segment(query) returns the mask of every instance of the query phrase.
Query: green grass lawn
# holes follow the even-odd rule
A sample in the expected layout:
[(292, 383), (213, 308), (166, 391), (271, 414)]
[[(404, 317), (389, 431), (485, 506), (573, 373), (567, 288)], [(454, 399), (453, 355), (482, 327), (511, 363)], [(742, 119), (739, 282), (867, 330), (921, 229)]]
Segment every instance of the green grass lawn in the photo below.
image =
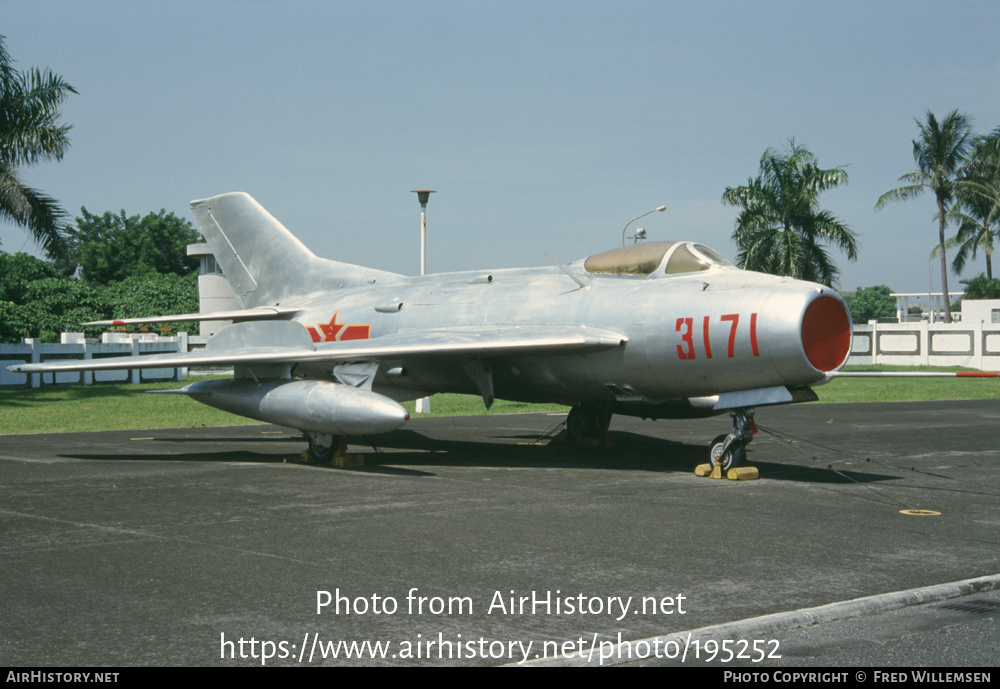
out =
[[(112, 430), (126, 430), (255, 424), (259, 422), (209, 407), (181, 395), (152, 395), (145, 392), (152, 390), (177, 389), (198, 380), (215, 380), (219, 378), (191, 376), (182, 383), (170, 382), (141, 384), (51, 385), (36, 389), (8, 388), (0, 390), (0, 435), (32, 433), (55, 433)], [(442, 394), (432, 397), (430, 417), (462, 416), (545, 411), (567, 411), (567, 407), (556, 405), (537, 405), (497, 400), (488, 413), (479, 396)], [(404, 406), (413, 414), (415, 403), (406, 402)]]
[[(0, 390), (0, 434), (47, 433), (252, 424), (258, 422), (211, 408), (180, 395), (148, 395), (147, 390), (175, 389), (200, 379), (192, 377), (183, 383), (117, 384), (47, 386), (39, 389), (11, 388)], [(920, 379), (848, 379), (844, 378), (815, 388), (821, 403), (878, 402), (1000, 398), (1000, 379), (948, 378)], [(536, 405), (498, 400), (488, 413), (478, 396), (443, 394), (431, 397), (431, 417), (568, 410), (560, 405)], [(956, 371), (956, 368), (850, 367), (846, 370), (927, 370)], [(412, 414), (414, 403), (404, 403)]]
[(150, 390), (176, 389), (201, 378), (192, 377), (183, 383), (171, 382), (138, 384), (111, 384), (46, 386), (38, 389), (10, 388), (0, 390), (0, 434), (55, 433), (106, 430), (128, 430), (154, 428), (192, 427), (250, 424), (258, 422), (221, 411), (193, 401), (182, 395), (156, 395), (144, 394)]
[[(883, 402), (938, 400), (979, 399), (1000, 398), (1000, 378), (840, 378), (814, 388), (820, 403)], [(847, 366), (844, 371), (915, 372), (974, 370), (955, 367)]]

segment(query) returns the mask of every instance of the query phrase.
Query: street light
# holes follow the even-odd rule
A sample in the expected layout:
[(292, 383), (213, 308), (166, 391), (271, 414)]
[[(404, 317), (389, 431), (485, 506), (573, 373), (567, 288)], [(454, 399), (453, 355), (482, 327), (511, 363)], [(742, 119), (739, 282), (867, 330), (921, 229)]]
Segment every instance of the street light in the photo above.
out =
[[(426, 206), (429, 199), (429, 194), (436, 193), (434, 190), (410, 190), (418, 195), (418, 200), (421, 206), (421, 235), (420, 258), (420, 273), (422, 277), (425, 273), (426, 233)], [(430, 413), (430, 409), (429, 398), (425, 397), (416, 400), (415, 405), (415, 412), (419, 414)]]
[(627, 227), (633, 222), (654, 212), (662, 212), (666, 210), (666, 206), (664, 205), (642, 214), (633, 219), (628, 222), (623, 230), (622, 235), (622, 245), (625, 246), (625, 232), (627, 231)]
[(418, 200), (421, 206), (421, 227), (420, 272), (421, 276), (425, 274), (426, 233), (426, 207), (430, 193), (437, 193), (433, 190), (411, 190), (418, 195)]

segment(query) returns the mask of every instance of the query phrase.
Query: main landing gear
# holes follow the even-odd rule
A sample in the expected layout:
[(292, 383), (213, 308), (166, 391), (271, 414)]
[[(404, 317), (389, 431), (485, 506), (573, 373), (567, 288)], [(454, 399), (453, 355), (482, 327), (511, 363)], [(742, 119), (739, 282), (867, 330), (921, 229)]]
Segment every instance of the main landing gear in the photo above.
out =
[(308, 449), (305, 453), (307, 461), (322, 464), (329, 464), (336, 467), (343, 468), (364, 466), (364, 460), (357, 456), (347, 454), (347, 443), (346, 436), (328, 434), (306, 431), (305, 435), (308, 441)]
[(742, 408), (731, 411), (734, 426), (729, 434), (716, 437), (712, 442), (709, 455), (709, 461), (712, 468), (718, 467), (724, 472), (742, 465), (746, 463), (746, 446), (752, 439), (757, 430), (753, 419), (754, 411), (749, 408)]
[(567, 437), (570, 443), (579, 447), (613, 447), (613, 442), (608, 433), (612, 412), (608, 406), (589, 402), (583, 402), (572, 407), (567, 417), (566, 426)]

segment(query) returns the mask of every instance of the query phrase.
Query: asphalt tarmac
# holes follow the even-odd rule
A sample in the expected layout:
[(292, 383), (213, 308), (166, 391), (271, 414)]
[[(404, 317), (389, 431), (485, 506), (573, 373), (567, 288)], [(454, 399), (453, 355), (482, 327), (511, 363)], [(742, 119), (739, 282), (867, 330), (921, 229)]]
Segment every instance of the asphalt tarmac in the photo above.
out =
[[(994, 665), (1000, 621), (1000, 447), (1000, 403), (987, 401), (795, 406), (757, 410), (758, 433), (747, 454), (762, 476), (753, 482), (696, 478), (711, 438), (728, 430), (729, 418), (648, 422), (615, 416), (611, 430), (614, 448), (576, 449), (552, 439), (565, 415), (503, 415), (446, 419), (413, 419), (404, 429), (349, 448), (367, 461), (361, 469), (339, 469), (302, 464), (303, 440), (292, 430), (263, 426), (0, 437), (0, 663), (10, 666), (495, 665), (528, 661), (570, 664), (633, 662), (672, 665), (726, 664), (757, 669), (792, 666)], [(945, 584), (946, 594), (891, 608), (889, 594)], [(803, 627), (801, 611), (819, 606), (848, 612)], [(705, 628), (715, 635), (695, 634), (684, 649), (668, 641)], [(843, 603), (870, 596), (872, 605)], [(964, 588), (951, 582), (982, 580)]]

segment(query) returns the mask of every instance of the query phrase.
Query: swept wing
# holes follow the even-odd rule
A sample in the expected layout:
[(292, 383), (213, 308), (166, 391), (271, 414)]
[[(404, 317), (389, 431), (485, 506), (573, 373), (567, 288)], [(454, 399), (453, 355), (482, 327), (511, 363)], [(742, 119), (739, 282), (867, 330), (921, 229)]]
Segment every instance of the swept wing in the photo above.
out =
[(519, 354), (548, 355), (576, 353), (623, 346), (628, 338), (613, 331), (579, 325), (481, 328), (459, 327), (426, 330), (418, 333), (395, 334), (367, 340), (315, 344), (304, 327), (292, 321), (265, 321), (235, 324), (224, 329), (210, 340), (204, 351), (173, 354), (116, 357), (94, 360), (73, 360), (12, 366), (11, 370), (24, 373), (182, 367), (368, 361), (399, 357), (497, 356)]

